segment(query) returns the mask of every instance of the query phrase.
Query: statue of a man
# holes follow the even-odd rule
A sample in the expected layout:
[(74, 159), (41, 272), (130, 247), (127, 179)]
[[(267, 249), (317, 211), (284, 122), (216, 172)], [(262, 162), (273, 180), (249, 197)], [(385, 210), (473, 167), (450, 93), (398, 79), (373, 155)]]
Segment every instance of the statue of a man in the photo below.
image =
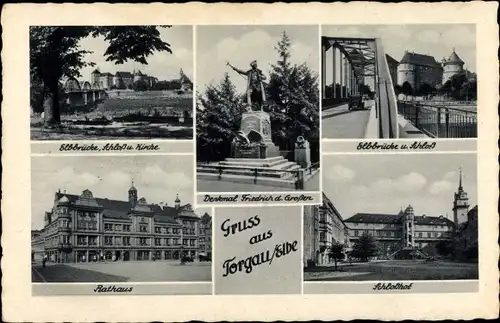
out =
[(267, 79), (266, 78), (262, 71), (263, 70), (258, 69), (256, 59), (250, 63), (251, 69), (247, 71), (241, 70), (233, 66), (228, 62), (227, 63), (232, 69), (238, 73), (247, 77), (247, 88), (246, 92), (247, 98), (247, 103), (249, 107), (250, 111), (254, 102), (260, 109), (262, 112), (264, 102), (266, 101), (265, 92), (263, 81)]

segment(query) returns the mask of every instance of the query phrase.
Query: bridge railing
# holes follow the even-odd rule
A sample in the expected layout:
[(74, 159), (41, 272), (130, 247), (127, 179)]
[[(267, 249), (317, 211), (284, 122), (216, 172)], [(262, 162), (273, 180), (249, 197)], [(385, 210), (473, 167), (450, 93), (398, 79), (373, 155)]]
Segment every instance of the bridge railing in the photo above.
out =
[(410, 122), (417, 128), (429, 136), (436, 138), (472, 138), (477, 137), (477, 112), (469, 109), (452, 107), (445, 105), (439, 105), (410, 101), (398, 101), (398, 113)]

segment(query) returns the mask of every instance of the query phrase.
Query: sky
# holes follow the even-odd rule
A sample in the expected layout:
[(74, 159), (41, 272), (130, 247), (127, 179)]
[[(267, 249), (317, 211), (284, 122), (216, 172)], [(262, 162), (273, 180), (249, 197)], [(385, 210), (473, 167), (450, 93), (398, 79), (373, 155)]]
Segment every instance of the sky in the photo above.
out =
[[(163, 155), (161, 156), (89, 156), (67, 157), (32, 157), (32, 229), (39, 229), (43, 227), (44, 219), (44, 212), (52, 210), (54, 195), (59, 189), (70, 194), (80, 195), (84, 189), (89, 189), (95, 197), (128, 201), (128, 188), (129, 190), (133, 177), (135, 186), (138, 191), (138, 198), (145, 197), (148, 203), (156, 203), (163, 202), (173, 205), (177, 192), (182, 204), (190, 203), (194, 205), (193, 168), (193, 157), (182, 155)], [(201, 208), (199, 212), (209, 211)]]
[[(439, 62), (443, 57), (448, 58), (452, 52), (454, 47), (459, 57), (465, 62), (464, 68), (474, 72), (476, 71), (476, 36), (475, 25), (471, 24), (423, 24), (419, 25), (366, 25), (322, 26), (322, 36), (339, 37), (380, 38), (382, 42), (385, 52), (398, 61), (402, 60), (405, 50), (412, 52), (433, 56)], [(330, 49), (327, 55), (327, 70), (331, 70), (328, 63), (332, 61), (332, 54)], [(332, 77), (331, 73), (327, 73), (327, 84), (332, 84)], [(366, 83), (371, 83), (368, 79)]]
[(171, 45), (172, 54), (165, 51), (155, 53), (147, 58), (148, 65), (143, 65), (139, 63), (130, 61), (121, 65), (116, 65), (111, 62), (106, 62), (104, 55), (109, 43), (105, 41), (103, 37), (94, 38), (90, 36), (84, 39), (79, 43), (82, 50), (92, 51), (94, 53), (86, 55), (85, 61), (98, 64), (94, 67), (86, 67), (81, 70), (82, 77), (79, 79), (90, 81), (90, 74), (95, 68), (99, 68), (101, 72), (108, 72), (113, 74), (119, 71), (131, 71), (139, 69), (145, 74), (156, 77), (160, 80), (169, 80), (179, 78), (180, 68), (191, 80), (193, 75), (193, 26), (173, 26), (170, 28), (159, 27), (160, 34), (161, 39)]
[(250, 61), (257, 60), (258, 66), (263, 72), (265, 76), (269, 78), (269, 65), (276, 62), (278, 57), (275, 47), (281, 38), (281, 33), (286, 30), (291, 42), (291, 62), (296, 65), (306, 62), (310, 69), (318, 74), (319, 68), (319, 33), (318, 26), (250, 26), (197, 26), (196, 37), (197, 41), (196, 50), (197, 54), (196, 67), (197, 71), (196, 80), (198, 91), (203, 92), (209, 84), (217, 85), (224, 78), (224, 73), (228, 73), (239, 92), (244, 92), (246, 88), (246, 79), (239, 75), (226, 65), (228, 61), (237, 68), (244, 70), (250, 69)]
[(412, 204), (416, 215), (424, 214), (431, 216), (448, 215), (449, 220), (453, 220), (452, 206), (454, 194), (457, 190), (459, 181), (459, 170), (462, 166), (463, 176), (463, 188), (468, 194), (471, 208), (477, 204), (477, 179), (476, 154), (416, 154), (386, 155), (366, 154), (361, 157), (357, 155), (325, 155), (322, 162), (323, 184), (323, 191), (331, 200), (344, 219), (348, 218), (357, 213), (377, 213), (396, 214), (401, 210)]

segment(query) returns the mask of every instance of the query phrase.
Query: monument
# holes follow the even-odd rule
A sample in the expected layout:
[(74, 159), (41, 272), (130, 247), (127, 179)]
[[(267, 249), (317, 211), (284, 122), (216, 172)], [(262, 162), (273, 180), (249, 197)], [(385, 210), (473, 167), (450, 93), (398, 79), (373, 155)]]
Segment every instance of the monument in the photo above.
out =
[[(222, 161), (197, 165), (197, 178), (200, 179), (265, 185), (290, 189), (303, 189), (305, 182), (315, 174), (305, 174), (304, 168), (310, 166), (309, 148), (304, 138), (299, 140), (300, 147), (296, 146), (296, 157), (294, 161), (290, 161), (280, 155), (279, 148), (272, 142), (271, 119), (269, 114), (263, 110), (266, 101), (264, 81), (266, 77), (257, 66), (257, 61), (250, 62), (251, 69), (243, 71), (227, 63), (234, 71), (247, 78), (246, 99), (247, 106), (246, 111), (242, 113), (240, 128), (232, 139), (230, 157)], [(296, 161), (300, 161), (300, 166)]]
[(263, 110), (266, 98), (265, 94), (264, 81), (266, 78), (262, 71), (257, 67), (257, 63), (255, 60), (250, 63), (251, 69), (244, 71), (235, 67), (228, 62), (227, 65), (239, 74), (247, 77), (247, 87), (246, 91), (247, 103), (247, 110), (242, 115), (240, 131), (232, 143), (232, 157), (237, 158), (253, 158), (264, 159), (279, 156), (279, 148), (272, 142), (271, 133), (271, 124), (270, 115)]

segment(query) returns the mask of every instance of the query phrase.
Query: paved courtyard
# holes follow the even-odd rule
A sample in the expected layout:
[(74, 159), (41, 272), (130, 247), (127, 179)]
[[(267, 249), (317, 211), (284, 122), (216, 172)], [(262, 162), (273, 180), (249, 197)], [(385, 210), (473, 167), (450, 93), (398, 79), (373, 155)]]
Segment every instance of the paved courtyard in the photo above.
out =
[(375, 281), (384, 280), (388, 281), (413, 280), (444, 280), (467, 279), (478, 279), (478, 264), (447, 262), (443, 261), (427, 262), (420, 260), (394, 260), (392, 261), (386, 261), (363, 263), (354, 263), (350, 265), (346, 263), (339, 264), (339, 271), (334, 271), (334, 265), (328, 266), (323, 266), (311, 269), (306, 269), (304, 273), (304, 280), (309, 281)]
[(69, 264), (47, 264), (46, 269), (40, 264), (32, 264), (32, 281), (35, 282), (190, 282), (211, 281), (211, 262), (199, 262), (189, 263), (182, 265), (177, 261), (147, 261), (141, 262), (131, 261), (129, 262), (91, 263)]

